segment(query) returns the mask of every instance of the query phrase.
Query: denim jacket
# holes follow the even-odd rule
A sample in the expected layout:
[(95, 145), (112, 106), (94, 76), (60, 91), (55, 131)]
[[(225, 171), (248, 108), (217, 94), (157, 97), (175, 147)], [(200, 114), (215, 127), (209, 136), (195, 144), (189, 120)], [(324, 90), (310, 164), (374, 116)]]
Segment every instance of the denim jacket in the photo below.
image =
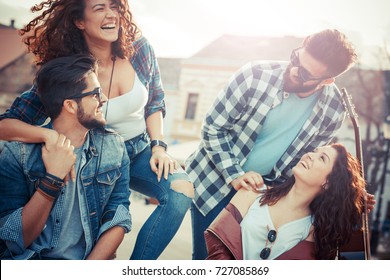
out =
[[(127, 234), (131, 228), (131, 217), (129, 211), (129, 159), (122, 138), (117, 134), (107, 130), (90, 130), (89, 139), (86, 151), (86, 163), (79, 170), (82, 191), (87, 207), (80, 207), (81, 218), (87, 219), (88, 229), (85, 235), (87, 250), (86, 255), (88, 255), (100, 236), (109, 229), (115, 226), (121, 226)], [(28, 144), (17, 142), (8, 142), (0, 155), (0, 259), (23, 259), (36, 258), (44, 250), (49, 250), (61, 245), (58, 241), (60, 234), (63, 229), (61, 225), (61, 215), (68, 210), (63, 208), (65, 188), (55, 202), (51, 211), (54, 216), (51, 232), (53, 233), (50, 240), (44, 240), (38, 237), (29, 247), (25, 249), (22, 233), (22, 210), (34, 193), (37, 180), (46, 172), (41, 155), (41, 144)], [(105, 142), (101, 150), (103, 138)], [(100, 168), (96, 170), (100, 163)]]

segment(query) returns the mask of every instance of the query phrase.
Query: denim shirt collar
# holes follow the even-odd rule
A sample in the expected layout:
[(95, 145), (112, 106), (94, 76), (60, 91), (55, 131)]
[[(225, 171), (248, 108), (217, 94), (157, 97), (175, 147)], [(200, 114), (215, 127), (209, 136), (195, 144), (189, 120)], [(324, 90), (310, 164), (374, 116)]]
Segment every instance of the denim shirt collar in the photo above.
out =
[(99, 154), (99, 153), (96, 147), (95, 142), (95, 136), (91, 129), (90, 131), (89, 129), (88, 136), (87, 136), (89, 139), (89, 144), (87, 153), (87, 157), (88, 159), (92, 157), (93, 156), (98, 156)]

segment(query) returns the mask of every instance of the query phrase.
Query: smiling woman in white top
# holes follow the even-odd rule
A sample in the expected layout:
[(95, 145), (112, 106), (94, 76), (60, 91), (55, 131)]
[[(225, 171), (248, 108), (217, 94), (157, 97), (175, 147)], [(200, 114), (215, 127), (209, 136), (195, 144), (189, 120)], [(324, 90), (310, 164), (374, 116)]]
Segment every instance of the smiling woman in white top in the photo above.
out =
[[(357, 160), (340, 144), (334, 144), (330, 146), (321, 147), (310, 153), (305, 154), (293, 169), (293, 177), (277, 187), (262, 187), (258, 193), (241, 188), (235, 195), (226, 209), (214, 221), (206, 232), (206, 240), (208, 251), (208, 259), (227, 259), (231, 258), (256, 259), (298, 258), (311, 259), (335, 259), (338, 249), (347, 243), (360, 219), (363, 208), (363, 200), (365, 183), (360, 171), (360, 166)], [(306, 251), (296, 250), (296, 246), (303, 244)], [(237, 223), (236, 229), (232, 224), (231, 215)], [(225, 215), (229, 215), (230, 222), (228, 224)], [(227, 250), (222, 250), (220, 242), (225, 246)], [(238, 227), (240, 234), (234, 234)], [(229, 234), (224, 232), (229, 226)], [(236, 246), (238, 237), (240, 245)]]

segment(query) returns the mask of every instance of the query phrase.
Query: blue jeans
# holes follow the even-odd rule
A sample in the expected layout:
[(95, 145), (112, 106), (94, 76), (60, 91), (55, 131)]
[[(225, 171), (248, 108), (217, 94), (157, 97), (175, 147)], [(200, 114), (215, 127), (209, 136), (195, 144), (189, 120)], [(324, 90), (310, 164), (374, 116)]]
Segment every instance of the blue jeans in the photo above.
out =
[(229, 194), (215, 207), (205, 216), (198, 210), (194, 203), (192, 203), (191, 208), (192, 227), (193, 235), (193, 247), (192, 260), (202, 260), (206, 259), (207, 255), (207, 250), (204, 236), (204, 232), (207, 228), (219, 214), (229, 203), (231, 199), (236, 192), (233, 187)]
[(175, 180), (181, 180), (190, 181), (188, 176), (182, 168), (173, 174), (169, 174), (168, 179), (161, 178), (160, 182), (157, 181), (157, 175), (152, 171), (150, 166), (151, 150), (148, 135), (145, 133), (124, 142), (130, 159), (130, 188), (133, 190), (158, 200), (159, 204), (154, 211), (146, 221), (138, 234), (134, 249), (130, 259), (137, 260), (154, 260), (158, 258), (174, 236), (179, 228), (187, 211), (190, 207), (191, 199), (185, 195), (171, 189), (171, 182)]

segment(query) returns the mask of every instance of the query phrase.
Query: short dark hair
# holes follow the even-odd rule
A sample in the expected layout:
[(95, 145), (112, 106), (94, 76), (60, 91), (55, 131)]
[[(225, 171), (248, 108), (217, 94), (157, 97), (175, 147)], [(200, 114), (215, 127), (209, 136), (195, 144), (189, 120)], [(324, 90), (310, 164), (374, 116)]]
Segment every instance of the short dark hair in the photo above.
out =
[(95, 58), (89, 55), (74, 55), (72, 56), (62, 57), (54, 59), (44, 64), (37, 73), (35, 79), (35, 83), (37, 87), (37, 91), (48, 115), (54, 121), (59, 115), (62, 109), (63, 103), (69, 97), (83, 92), (87, 88), (86, 79), (86, 74), (93, 72), (97, 73), (97, 66)]
[(326, 65), (329, 76), (335, 77), (341, 74), (350, 68), (357, 60), (357, 56), (353, 44), (347, 39), (346, 35), (335, 29), (327, 29), (311, 35), (305, 38), (303, 42), (303, 46), (307, 52), (317, 60)]

